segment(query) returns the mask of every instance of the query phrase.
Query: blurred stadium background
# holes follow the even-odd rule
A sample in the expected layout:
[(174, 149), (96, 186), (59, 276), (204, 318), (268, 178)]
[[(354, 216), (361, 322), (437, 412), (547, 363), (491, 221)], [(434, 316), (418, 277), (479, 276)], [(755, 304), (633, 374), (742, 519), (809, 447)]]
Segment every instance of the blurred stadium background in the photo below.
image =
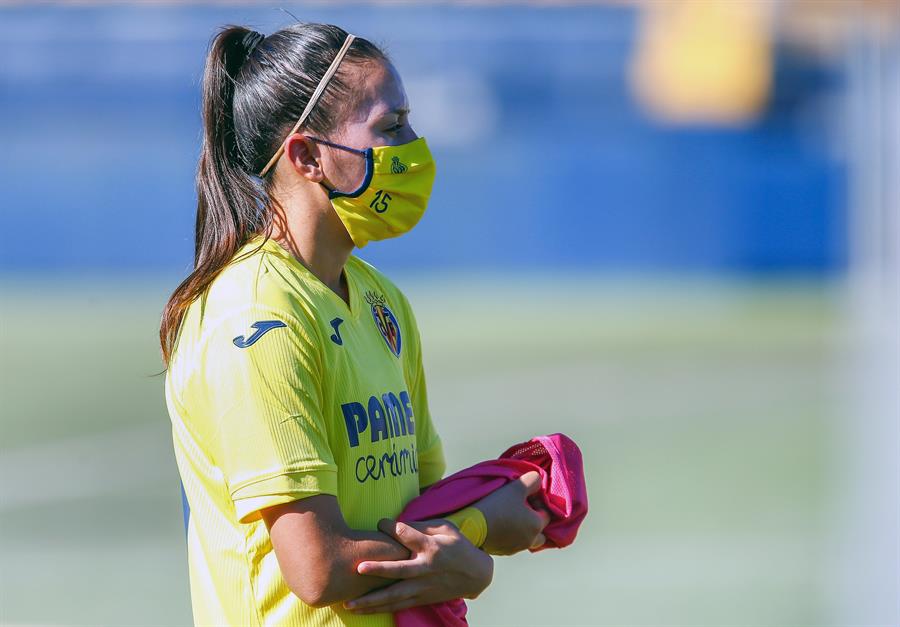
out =
[(405, 238), (371, 245), (359, 253), (394, 277), (416, 306), (422, 332), (431, 404), (453, 469), (476, 462), (534, 434), (562, 431), (577, 439), (585, 452), (592, 511), (574, 548), (498, 560), (494, 586), (470, 607), (473, 625), (835, 626), (900, 624), (900, 475), (898, 469), (900, 370), (898, 247), (900, 240), (900, 7), (895, 1), (661, 0), (612, 3), (77, 3), (0, 3), (0, 162), (4, 240), (0, 255), (0, 622), (6, 624), (101, 625), (187, 625), (190, 611), (179, 485), (164, 402), (156, 333), (162, 304), (191, 266), (194, 207), (193, 176), (199, 144), (199, 82), (209, 36), (223, 23), (248, 24), (267, 34), (294, 19), (335, 23), (385, 45), (407, 84), (414, 127), (429, 140), (440, 167), (433, 200), (423, 222)]

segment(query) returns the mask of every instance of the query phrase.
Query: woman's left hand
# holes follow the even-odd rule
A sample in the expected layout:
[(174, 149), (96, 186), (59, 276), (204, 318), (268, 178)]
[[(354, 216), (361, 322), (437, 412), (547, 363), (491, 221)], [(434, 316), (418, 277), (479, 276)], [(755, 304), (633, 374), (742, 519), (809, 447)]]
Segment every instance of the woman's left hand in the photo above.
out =
[(399, 579), (396, 583), (368, 593), (352, 601), (345, 602), (345, 607), (356, 613), (392, 612), (406, 608), (437, 603), (457, 598), (475, 598), (491, 583), (493, 572), (493, 561), (491, 557), (471, 544), (453, 524), (441, 519), (407, 524), (383, 518), (379, 523), (379, 529), (399, 542), (411, 551), (410, 559), (401, 561), (363, 561), (356, 568), (360, 574)]

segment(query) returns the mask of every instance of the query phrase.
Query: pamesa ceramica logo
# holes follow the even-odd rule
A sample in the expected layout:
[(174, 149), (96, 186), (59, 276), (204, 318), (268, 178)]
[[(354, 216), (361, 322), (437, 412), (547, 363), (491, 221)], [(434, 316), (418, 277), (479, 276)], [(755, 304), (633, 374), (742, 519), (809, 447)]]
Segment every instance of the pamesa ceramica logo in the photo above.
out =
[(367, 290), (366, 295), (366, 300), (370, 304), (374, 322), (385, 341), (388, 347), (394, 355), (399, 357), (401, 350), (401, 346), (402, 340), (400, 326), (394, 314), (388, 307), (384, 296)]

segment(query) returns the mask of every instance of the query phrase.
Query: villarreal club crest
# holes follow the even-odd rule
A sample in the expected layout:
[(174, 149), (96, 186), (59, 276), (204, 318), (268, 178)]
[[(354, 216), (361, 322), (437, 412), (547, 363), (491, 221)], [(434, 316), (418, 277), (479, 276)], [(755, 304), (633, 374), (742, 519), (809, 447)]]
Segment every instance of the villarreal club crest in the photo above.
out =
[(385, 341), (388, 347), (394, 355), (399, 357), (401, 349), (401, 333), (399, 324), (393, 312), (387, 307), (385, 296), (368, 291), (366, 293), (366, 300), (370, 304), (373, 317), (375, 324)]

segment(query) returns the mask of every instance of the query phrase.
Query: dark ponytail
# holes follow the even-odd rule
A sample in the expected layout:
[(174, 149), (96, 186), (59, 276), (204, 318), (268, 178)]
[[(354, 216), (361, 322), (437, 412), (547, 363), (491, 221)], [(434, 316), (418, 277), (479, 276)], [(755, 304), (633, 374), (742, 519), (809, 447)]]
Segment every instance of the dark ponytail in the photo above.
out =
[[(256, 176), (280, 145), (297, 120), (348, 33), (334, 25), (298, 23), (264, 37), (242, 26), (226, 26), (213, 38), (207, 57), (202, 86), (203, 138), (196, 179), (198, 199), (195, 233), (194, 271), (174, 290), (163, 312), (159, 331), (163, 362), (167, 368), (185, 310), (202, 294), (248, 240), (261, 233), (270, 238), (273, 226), (270, 194), (275, 176), (271, 170), (263, 181)], [(337, 128), (356, 101), (356, 90), (347, 83), (347, 69), (354, 64), (386, 60), (385, 54), (371, 42), (357, 37), (301, 130), (325, 135)]]

